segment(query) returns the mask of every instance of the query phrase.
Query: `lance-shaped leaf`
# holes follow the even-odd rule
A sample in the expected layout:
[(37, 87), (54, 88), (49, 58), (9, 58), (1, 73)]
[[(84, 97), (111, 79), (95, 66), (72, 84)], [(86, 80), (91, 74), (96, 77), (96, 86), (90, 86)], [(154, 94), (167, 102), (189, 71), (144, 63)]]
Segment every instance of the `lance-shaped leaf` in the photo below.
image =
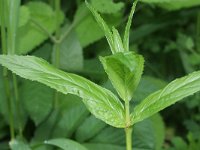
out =
[(131, 26), (133, 15), (135, 11), (136, 5), (138, 1), (139, 0), (136, 0), (133, 4), (131, 10), (128, 20), (128, 21), (125, 28), (124, 38), (123, 42), (125, 51), (129, 51), (129, 34)]
[(119, 95), (122, 99), (126, 101), (130, 101), (133, 95), (133, 93), (137, 86), (139, 82), (143, 71), (144, 61), (143, 57), (140, 55), (136, 54), (132, 52), (126, 52), (124, 53), (117, 53), (113, 55), (105, 57), (101, 57), (100, 59), (108, 76)]
[(87, 148), (86, 148), (82, 145), (76, 142), (69, 139), (54, 139), (46, 141), (45, 140), (45, 144), (52, 145), (60, 148), (64, 150), (87, 150)]
[(98, 118), (111, 125), (117, 127), (125, 127), (124, 120), (124, 110), (123, 106), (117, 97), (113, 93), (82, 77), (71, 73), (66, 73), (53, 67), (53, 66), (49, 64), (45, 61), (39, 58), (31, 56), (21, 56), (13, 55), (15, 56), (7, 55), (0, 55), (0, 64), (1, 64), (18, 75), (24, 78), (40, 82), (65, 94), (70, 93), (78, 96), (84, 99), (83, 101), (88, 108), (91, 112), (93, 114)]
[(112, 33), (110, 29), (106, 23), (103, 19), (98, 13), (95, 9), (95, 8), (90, 5), (87, 1), (85, 1), (88, 8), (89, 8), (96, 20), (99, 25), (104, 32), (105, 35), (111, 49), (112, 53), (116, 53), (115, 52), (113, 41)]
[(112, 30), (113, 34), (113, 38), (114, 46), (116, 52), (124, 52), (124, 49), (120, 35), (118, 31), (118, 30), (113, 27)]
[(151, 94), (138, 105), (135, 107), (133, 112), (131, 115), (131, 120), (132, 124), (134, 124), (147, 118), (165, 108), (184, 98), (193, 94), (199, 91), (200, 91), (200, 71), (198, 71), (190, 74), (189, 75), (175, 80), (170, 83), (164, 88), (158, 91)]

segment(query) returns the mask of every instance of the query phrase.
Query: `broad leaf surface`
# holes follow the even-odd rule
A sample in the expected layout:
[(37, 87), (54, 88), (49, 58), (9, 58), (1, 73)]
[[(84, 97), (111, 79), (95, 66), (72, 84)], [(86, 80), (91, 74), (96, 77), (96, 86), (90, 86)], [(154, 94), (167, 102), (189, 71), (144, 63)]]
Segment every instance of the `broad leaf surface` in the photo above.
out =
[[(159, 120), (157, 120), (150, 118), (147, 119), (133, 126), (133, 149), (142, 150), (155, 150), (157, 146), (157, 144), (159, 144), (163, 142), (161, 137), (160, 141), (157, 141), (158, 136), (157, 134), (158, 130), (159, 132), (163, 132), (158, 128), (162, 128), (162, 122)], [(105, 145), (115, 145), (117, 149), (117, 147), (122, 147), (126, 145), (124, 129), (118, 129), (111, 127), (107, 127), (103, 129), (97, 135), (90, 140), (90, 142), (86, 143), (86, 145), (93, 144), (99, 144), (106, 148), (107, 146)], [(155, 128), (155, 124), (157, 124), (158, 129)], [(98, 145), (97, 148), (99, 148)], [(94, 148), (93, 148), (93, 149), (97, 150)]]
[(100, 120), (95, 118), (92, 114), (91, 116), (86, 119), (81, 126), (77, 129), (76, 133), (76, 137), (77, 141), (83, 142), (88, 140), (90, 139), (99, 133), (102, 129), (106, 127), (106, 124)]
[(18, 75), (24, 78), (40, 82), (47, 85), (56, 90), (65, 94), (69, 93), (74, 94), (82, 98), (84, 103), (91, 112), (93, 114), (98, 118), (111, 125), (117, 127), (125, 127), (124, 118), (124, 109), (122, 104), (116, 96), (111, 92), (106, 89), (101, 87), (82, 77), (74, 74), (64, 72), (55, 68), (47, 63), (47, 62), (43, 60), (33, 56), (21, 56), (13, 55), (15, 56), (7, 55), (0, 55), (0, 63)]
[[(76, 18), (73, 20), (79, 20), (80, 17), (82, 17), (82, 13), (84, 12), (88, 13), (87, 14), (80, 22), (75, 28), (76, 32), (82, 47), (85, 47), (90, 44), (102, 38), (104, 35), (101, 29), (93, 18), (93, 17), (90, 13), (88, 9), (85, 5), (86, 4), (83, 4), (79, 6), (74, 17)], [(90, 26), (90, 28), (89, 29), (86, 27)], [(92, 34), (93, 36), (90, 35)]]
[(147, 3), (153, 3), (157, 4), (162, 7), (170, 10), (176, 10), (178, 9), (191, 7), (200, 5), (200, 1), (198, 0), (161, 0), (163, 1), (159, 0), (140, 0)]
[(109, 126), (105, 128), (89, 141), (92, 143), (99, 143), (110, 144), (125, 145), (125, 137), (124, 130), (122, 129), (117, 129)]
[[(66, 70), (74, 70), (72, 71), (82, 70), (83, 66), (83, 59), (82, 48), (78, 39), (74, 31), (72, 30), (69, 34), (60, 44), (59, 51), (60, 49), (60, 66), (59, 68)], [(61, 32), (65, 32), (70, 27), (69, 23), (62, 28)], [(55, 48), (54, 46), (54, 50), (52, 54), (53, 61), (55, 64), (55, 60), (54, 56), (56, 56), (55, 52)]]
[(19, 18), (19, 25), (18, 26), (20, 27), (24, 25), (29, 21), (30, 17), (30, 12), (27, 6), (22, 6), (20, 7)]
[[(78, 24), (75, 27), (75, 28), (77, 35), (82, 47), (85, 47), (103, 38), (104, 37), (104, 33), (98, 24), (95, 20), (91, 13), (84, 3), (79, 6), (74, 17), (74, 21), (79, 20), (80, 20)], [(103, 16), (106, 21), (106, 22), (109, 27), (114, 26), (116, 26), (120, 24), (120, 20), (122, 19), (123, 15), (120, 11), (113, 14), (105, 14), (104, 12)], [(84, 18), (83, 15), (83, 14), (85, 14)], [(108, 5), (107, 2), (106, 5)], [(91, 35), (92, 33), (92, 37)], [(89, 27), (91, 28), (88, 28)]]
[(56, 146), (64, 150), (87, 150), (85, 147), (78, 143), (69, 139), (53, 139), (51, 140), (45, 141), (45, 144), (47, 144), (51, 145)]
[[(48, 39), (48, 35), (39, 27), (40, 25), (41, 26), (51, 34), (56, 30), (56, 14), (49, 5), (46, 4), (42, 2), (30, 2), (25, 5), (25, 7), (29, 10), (24, 10), (26, 13), (23, 14), (24, 21), (21, 21), (22, 26), (18, 28), (18, 36), (17, 34), (18, 43), (17, 54), (25, 54), (28, 52), (29, 52), (42, 43), (47, 39)], [(60, 25), (62, 23), (64, 19), (63, 17), (63, 13), (60, 13), (59, 17), (59, 21)], [(30, 15), (27, 14), (30, 13)], [(35, 24), (40, 24), (38, 25)], [(27, 20), (28, 18), (28, 22)]]
[(192, 73), (187, 76), (177, 79), (168, 84), (166, 87), (160, 90), (153, 93), (143, 100), (140, 104), (135, 107), (133, 113), (131, 114), (132, 120), (131, 118), (132, 124), (134, 124), (147, 118), (165, 108), (188, 96), (189, 96), (199, 91), (200, 91), (200, 71), (198, 71), (193, 73)]
[[(90, 113), (89, 112), (84, 105), (80, 100), (81, 100), (79, 97), (69, 94), (65, 96), (61, 96), (60, 101), (66, 102), (59, 105), (63, 105), (65, 106), (60, 106), (60, 115), (59, 119), (55, 120), (55, 123), (56, 125), (52, 135), (54, 136), (52, 137), (71, 137), (80, 125), (87, 117)], [(69, 101), (79, 101), (79, 103), (72, 103)], [(72, 104), (67, 104), (70, 102)]]
[(107, 24), (104, 20), (98, 13), (95, 9), (96, 8), (92, 7), (86, 0), (86, 4), (88, 8), (89, 8), (96, 20), (99, 25), (104, 32), (105, 35), (109, 45), (111, 49), (112, 53), (115, 53), (114, 43), (111, 30), (110, 29)]
[(117, 53), (113, 55), (105, 57), (102, 57), (100, 58), (105, 70), (108, 75), (108, 76), (119, 95), (123, 100), (131, 100), (133, 93), (137, 86), (140, 80), (143, 70), (144, 61), (143, 57), (132, 52), (126, 52), (124, 53)]
[(89, 149), (87, 150), (125, 150), (125, 146), (121, 146), (112, 144), (108, 144), (94, 143), (87, 143), (83, 145)]
[(133, 95), (134, 102), (140, 103), (142, 100), (152, 93), (165, 87), (168, 84), (165, 81), (151, 76), (147, 76), (146, 75), (142, 76), (141, 80), (135, 92), (134, 93), (134, 97)]
[(164, 122), (161, 115), (158, 113), (156, 114), (151, 117), (151, 121), (153, 126), (154, 134), (155, 146), (155, 150), (161, 150), (162, 147), (164, 143), (165, 139), (165, 127)]
[(46, 86), (39, 83), (27, 81), (24, 81), (20, 90), (21, 95), (21, 99), (24, 105), (24, 107), (26, 111), (30, 117), (34, 122), (37, 125), (41, 123), (47, 117), (50, 112), (52, 108), (54, 95), (54, 90)]
[[(94, 8), (101, 13), (108, 13), (108, 14), (120, 12), (119, 11), (123, 8), (124, 4), (123, 2), (114, 3), (113, 0), (91, 0), (91, 3)], [(113, 9), (110, 9), (111, 8)]]

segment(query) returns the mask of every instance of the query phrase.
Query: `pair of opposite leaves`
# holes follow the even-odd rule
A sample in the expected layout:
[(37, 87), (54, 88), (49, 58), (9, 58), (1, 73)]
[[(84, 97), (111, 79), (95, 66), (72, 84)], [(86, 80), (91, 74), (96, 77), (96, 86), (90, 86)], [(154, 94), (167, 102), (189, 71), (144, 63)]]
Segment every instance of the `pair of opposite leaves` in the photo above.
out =
[[(91, 113), (108, 124), (115, 127), (124, 128), (126, 127), (124, 106), (118, 98), (110, 91), (80, 76), (70, 73), (66, 73), (56, 68), (49, 64), (44, 60), (33, 56), (2, 55), (1, 55), (0, 56), (0, 63), (5, 67), (20, 76), (27, 79), (40, 82), (65, 94), (71, 93), (80, 96)], [(104, 31), (113, 55), (105, 57), (101, 57), (100, 59), (108, 76), (119, 95), (124, 101), (130, 101), (132, 97), (133, 92), (136, 88), (140, 80), (142, 74), (144, 61), (142, 56), (128, 51), (129, 39), (129, 32), (133, 13), (137, 2), (136, 1), (133, 5), (126, 28), (123, 43), (115, 27), (112, 33), (103, 20), (93, 7), (86, 3), (89, 9), (91, 10), (100, 26)], [(182, 78), (176, 80), (167, 85), (165, 88), (151, 94), (138, 105), (136, 106), (131, 114), (131, 125), (140, 121), (152, 115), (187, 96), (191, 95), (200, 90), (200, 70)]]

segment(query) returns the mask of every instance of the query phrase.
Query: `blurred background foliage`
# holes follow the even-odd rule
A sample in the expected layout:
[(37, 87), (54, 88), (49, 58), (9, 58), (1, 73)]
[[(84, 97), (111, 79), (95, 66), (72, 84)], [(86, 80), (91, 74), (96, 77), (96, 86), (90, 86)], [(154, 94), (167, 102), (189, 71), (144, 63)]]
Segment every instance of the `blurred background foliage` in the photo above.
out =
[[(115, 92), (104, 71), (99, 61), (99, 56), (111, 55), (110, 50), (101, 30), (85, 5), (84, 0), (61, 0), (61, 11), (56, 14), (54, 0), (22, 0), (20, 9), (19, 24), (17, 38), (17, 54), (24, 55), (34, 55), (45, 59), (55, 65), (55, 57), (56, 42), (58, 42), (60, 47), (60, 59), (59, 68), (69, 72), (77, 73)], [(141, 0), (138, 5), (135, 13), (130, 36), (130, 49), (139, 53), (145, 57), (145, 69), (143, 77), (139, 86), (134, 96), (134, 100), (132, 106), (136, 105), (150, 93), (165, 86), (167, 82), (196, 70), (200, 69), (200, 0)], [(39, 83), (29, 81), (19, 78), (18, 82), (20, 101), (20, 121), (23, 128), (23, 139), (17, 138), (16, 143), (12, 144), (12, 149), (17, 150), (16, 145), (20, 145), (19, 150), (25, 149), (44, 150), (50, 150), (56, 148), (42, 144), (45, 140), (55, 138), (70, 138), (82, 144), (90, 150), (125, 150), (124, 134), (123, 130), (116, 129), (107, 125), (90, 114), (78, 97), (71, 95), (65, 95), (59, 94), (59, 101), (55, 105), (55, 91)], [(164, 110), (160, 113), (135, 125), (133, 143), (134, 150), (199, 150), (200, 144), (200, 94), (196, 94)], [(98, 10), (109, 25), (117, 27), (122, 35), (133, 0), (90, 0), (91, 4)], [(3, 86), (2, 67), (0, 69), (0, 149), (3, 150), (9, 149), (8, 144), (9, 139), (8, 112), (6, 101), (6, 92)], [(58, 28), (58, 23), (61, 28), (59, 32), (61, 39), (56, 39), (52, 36)], [(19, 119), (15, 116), (15, 124), (16, 134), (18, 134)], [(14, 103), (12, 109), (15, 115), (17, 110)], [(13, 93), (13, 87), (11, 87), (11, 93)]]

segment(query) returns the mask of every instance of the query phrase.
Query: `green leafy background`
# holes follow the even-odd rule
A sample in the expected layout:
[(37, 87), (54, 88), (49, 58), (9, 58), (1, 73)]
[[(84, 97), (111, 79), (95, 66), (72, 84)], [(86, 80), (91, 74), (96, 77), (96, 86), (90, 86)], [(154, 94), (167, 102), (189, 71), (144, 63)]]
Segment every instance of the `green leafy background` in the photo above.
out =
[[(130, 40), (130, 50), (140, 54), (144, 56), (145, 60), (144, 74), (133, 96), (131, 103), (131, 109), (137, 113), (138, 108), (134, 106), (138, 104), (150, 94), (165, 87), (165, 85), (176, 78), (200, 69), (200, 4), (199, 0), (141, 0), (138, 4), (131, 29)], [(56, 30), (56, 17), (59, 17), (59, 24), (61, 27), (61, 33), (69, 32), (61, 43), (60, 52), (60, 69), (70, 72), (78, 74), (110, 90), (116, 95), (117, 94), (103, 69), (98, 56), (106, 57), (111, 54), (103, 32), (96, 22), (83, 0), (70, 0), (66, 1), (62, 0), (61, 12), (56, 16), (54, 8), (50, 1), (46, 0), (38, 0), (36, 1), (24, 0), (20, 9), (19, 24), (17, 38), (17, 54), (30, 55), (39, 57), (44, 59), (50, 63), (55, 63), (55, 46), (46, 33), (36, 24), (40, 24), (46, 31), (53, 35)], [(18, 83), (20, 96), (21, 116), (21, 121), (23, 128), (24, 140), (18, 137), (10, 143), (10, 147), (14, 150), (54, 150), (56, 146), (66, 149), (63, 143), (68, 144), (68, 149), (72, 150), (77, 147), (84, 150), (125, 150), (125, 139), (124, 130), (115, 128), (108, 125), (91, 114), (84, 105), (82, 99), (76, 96), (70, 94), (66, 95), (59, 94), (59, 100), (56, 106), (54, 102), (55, 90), (36, 82), (23, 79), (18, 76)], [(200, 144), (200, 94), (196, 94), (172, 106), (134, 125), (133, 134), (133, 150), (199, 150)], [(110, 27), (114, 26), (119, 30), (119, 34), (123, 37), (123, 32), (132, 1), (112, 0), (90, 0), (91, 3), (101, 14)], [(5, 98), (6, 90), (3, 83), (3, 68), (1, 65), (0, 73), (0, 149), (5, 150), (10, 149), (8, 144), (9, 140), (9, 115)], [(18, 123), (15, 106), (12, 106), (15, 120), (15, 128), (17, 133)], [(164, 91), (173, 90), (176, 86), (171, 85), (171, 89), (164, 89)], [(143, 108), (144, 102), (137, 106)], [(199, 83), (199, 78), (194, 82)], [(190, 87), (188, 81), (186, 86)], [(12, 85), (10, 90), (14, 91)], [(180, 80), (176, 82), (186, 82)], [(146, 118), (144, 112), (143, 118)], [(161, 103), (166, 99), (162, 99)]]

